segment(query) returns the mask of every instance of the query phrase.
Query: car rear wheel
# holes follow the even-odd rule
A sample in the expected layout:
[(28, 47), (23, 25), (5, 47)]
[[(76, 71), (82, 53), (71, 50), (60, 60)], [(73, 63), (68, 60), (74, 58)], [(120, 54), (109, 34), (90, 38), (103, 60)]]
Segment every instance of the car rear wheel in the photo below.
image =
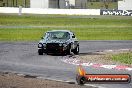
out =
[(43, 55), (43, 50), (42, 49), (38, 49), (38, 53), (39, 55)]

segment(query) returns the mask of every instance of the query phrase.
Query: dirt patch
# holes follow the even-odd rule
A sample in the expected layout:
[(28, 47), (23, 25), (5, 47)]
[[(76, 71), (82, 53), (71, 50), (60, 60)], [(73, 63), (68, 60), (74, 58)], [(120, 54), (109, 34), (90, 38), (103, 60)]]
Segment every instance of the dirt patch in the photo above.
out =
[[(128, 65), (126, 64), (120, 62), (114, 61), (110, 58), (111, 56), (112, 55), (121, 53), (125, 53), (132, 52), (132, 49), (122, 49), (120, 50), (108, 50), (100, 52), (96, 52), (91, 54), (84, 55), (80, 55), (80, 58), (81, 62), (95, 63), (98, 64), (103, 64), (110, 65), (108, 64), (113, 65)], [(128, 66), (132, 66), (132, 65), (130, 65)]]
[(0, 88), (94, 88), (96, 87), (81, 86), (74, 84), (69, 84), (67, 83), (54, 81), (41, 79), (33, 78), (26, 78), (22, 76), (19, 76), (15, 74), (11, 73), (0, 73)]

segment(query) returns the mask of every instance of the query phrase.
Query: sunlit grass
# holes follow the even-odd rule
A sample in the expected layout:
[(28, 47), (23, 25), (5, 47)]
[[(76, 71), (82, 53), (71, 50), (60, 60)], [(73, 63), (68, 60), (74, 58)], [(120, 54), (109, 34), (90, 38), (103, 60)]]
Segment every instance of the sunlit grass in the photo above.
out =
[(116, 55), (112, 55), (111, 59), (112, 57), (112, 60), (116, 61), (127, 64), (132, 64), (132, 52), (127, 52), (129, 53), (121, 53)]
[(58, 30), (56, 29), (66, 30), (70, 30), (74, 32), (79, 40), (132, 40), (132, 18), (130, 17), (112, 16), (76, 16), (58, 15), (24, 15), (20, 16), (12, 14), (9, 15), (5, 14), (1, 14), (0, 17), (0, 40), (3, 41), (21, 41), (25, 40), (26, 41), (30, 41), (39, 40), (42, 35), (48, 30), (54, 30), (52, 29)]

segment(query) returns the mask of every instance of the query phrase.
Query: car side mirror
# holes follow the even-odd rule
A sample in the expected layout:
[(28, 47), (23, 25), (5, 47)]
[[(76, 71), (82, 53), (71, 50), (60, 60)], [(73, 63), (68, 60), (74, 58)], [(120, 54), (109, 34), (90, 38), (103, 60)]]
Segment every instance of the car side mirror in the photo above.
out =
[(72, 38), (75, 38), (75, 36), (72, 36)]

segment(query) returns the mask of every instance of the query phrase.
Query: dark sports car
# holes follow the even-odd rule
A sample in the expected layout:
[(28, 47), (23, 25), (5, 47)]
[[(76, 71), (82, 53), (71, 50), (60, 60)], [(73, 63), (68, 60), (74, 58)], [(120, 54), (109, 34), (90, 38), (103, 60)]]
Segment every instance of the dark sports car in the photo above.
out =
[(38, 53), (39, 55), (43, 55), (43, 53), (47, 53), (46, 54), (50, 53), (59, 54), (57, 53), (62, 54), (69, 54), (73, 53), (75, 54), (79, 54), (79, 43), (73, 32), (72, 32), (68, 30), (54, 30), (46, 32), (44, 37), (41, 38), (43, 39), (39, 41), (38, 46)]

